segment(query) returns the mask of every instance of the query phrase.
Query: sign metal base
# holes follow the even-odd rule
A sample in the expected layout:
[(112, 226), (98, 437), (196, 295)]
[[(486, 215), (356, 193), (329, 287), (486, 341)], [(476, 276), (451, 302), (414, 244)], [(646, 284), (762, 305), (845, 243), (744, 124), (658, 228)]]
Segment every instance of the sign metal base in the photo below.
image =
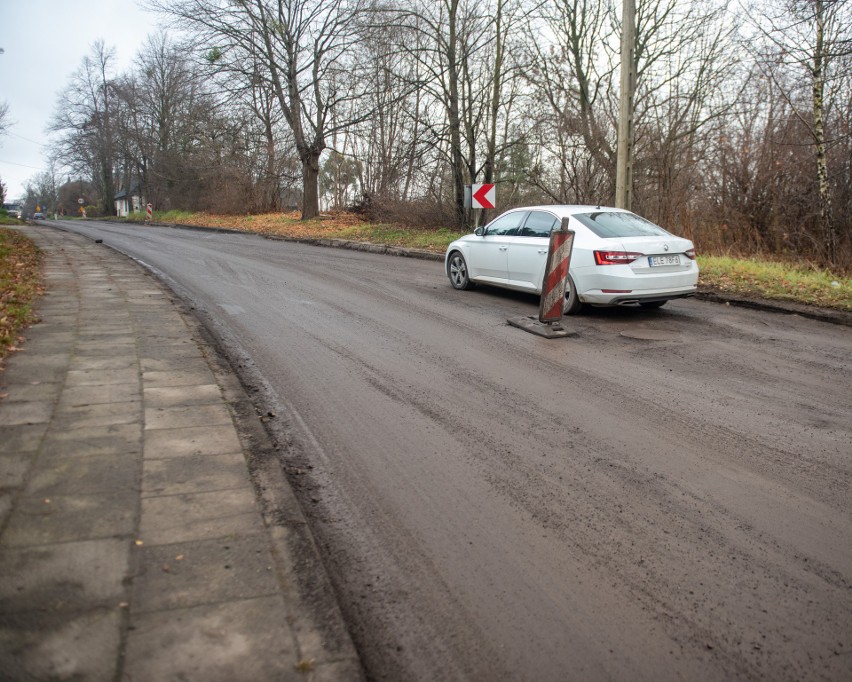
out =
[(507, 319), (508, 324), (533, 334), (546, 338), (562, 338), (571, 336), (575, 336), (577, 332), (568, 330), (560, 323), (542, 323), (534, 316), (519, 317)]

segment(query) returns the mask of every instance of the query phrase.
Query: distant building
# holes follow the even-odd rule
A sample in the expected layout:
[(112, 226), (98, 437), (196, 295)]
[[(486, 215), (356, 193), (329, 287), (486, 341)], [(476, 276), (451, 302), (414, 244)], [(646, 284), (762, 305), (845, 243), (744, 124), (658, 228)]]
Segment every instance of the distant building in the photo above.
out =
[(123, 189), (116, 193), (114, 199), (115, 210), (118, 217), (125, 217), (132, 213), (142, 212), (143, 203), (139, 183), (135, 182), (131, 184), (129, 189)]

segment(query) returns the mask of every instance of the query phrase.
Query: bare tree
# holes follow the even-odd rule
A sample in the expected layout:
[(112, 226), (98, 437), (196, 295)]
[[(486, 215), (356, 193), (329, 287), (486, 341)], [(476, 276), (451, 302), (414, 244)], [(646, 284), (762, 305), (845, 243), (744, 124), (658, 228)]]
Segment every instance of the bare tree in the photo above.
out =
[(832, 205), (839, 239), (838, 254), (846, 253), (847, 266), (852, 266), (852, 209), (852, 37), (850, 37), (837, 56), (835, 66), (837, 77), (828, 83), (829, 88), (826, 99), (828, 103), (826, 120), (829, 130), (833, 131), (827, 149), (829, 176), (833, 188)]
[(4, 102), (0, 102), (0, 137), (3, 137), (7, 132), (11, 125), (11, 122), (8, 115), (9, 110), (8, 103)]
[[(414, 171), (417, 159), (427, 154), (427, 150), (422, 146), (420, 112), (422, 93), (418, 87), (411, 86), (418, 81), (417, 62), (405, 58), (400, 46), (422, 37), (400, 25), (385, 20), (389, 17), (375, 7), (363, 18), (371, 30), (364, 30), (364, 38), (358, 46), (358, 59), (364, 64), (365, 90), (364, 110), (373, 115), (347, 130), (347, 135), (343, 142), (357, 161), (358, 181), (363, 194), (362, 202), (366, 210), (384, 210), (389, 202), (397, 198), (406, 199), (414, 181)], [(338, 150), (338, 143), (333, 141), (334, 148)]]
[[(217, 59), (229, 63), (235, 71), (244, 63), (252, 70), (258, 62), (263, 68), (257, 74), (270, 84), (278, 105), (291, 130), (302, 165), (303, 183), (302, 219), (312, 218), (319, 214), (318, 183), (321, 156), (327, 145), (327, 140), (335, 131), (331, 126), (331, 111), (359, 98), (360, 79), (352, 77), (358, 66), (350, 57), (350, 48), (357, 38), (357, 17), (362, 8), (359, 0), (151, 0), (151, 5), (180, 19), (201, 32), (200, 39), (209, 41), (217, 52)], [(356, 121), (340, 116), (337, 120), (342, 127), (351, 125)]]
[(61, 134), (56, 148), (64, 162), (78, 174), (91, 177), (98, 189), (102, 214), (109, 215), (114, 214), (115, 172), (117, 147), (115, 121), (115, 78), (112, 68), (115, 53), (101, 41), (97, 41), (72, 78), (71, 82), (61, 96), (49, 127), (49, 131)]
[(55, 178), (55, 169), (39, 173), (28, 181), (25, 186), (24, 201), (24, 209), (27, 214), (32, 213), (38, 210), (45, 213), (52, 212), (56, 209), (57, 203), (57, 186)]
[[(543, 117), (540, 133), (544, 144), (551, 138), (550, 154), (540, 161), (532, 179), (557, 201), (601, 202), (600, 192), (614, 182), (614, 147), (607, 117), (611, 104), (609, 98), (615, 66), (612, 35), (609, 31), (606, 5), (595, 0), (557, 0), (542, 7), (539, 19), (531, 28), (530, 32), (552, 36), (550, 40), (532, 41), (529, 46), (532, 53), (528, 77), (536, 90), (536, 97), (541, 109), (552, 112), (550, 117)], [(559, 167), (559, 188), (553, 193), (545, 168), (552, 165)]]
[(161, 208), (167, 198), (160, 187), (162, 179), (167, 182), (180, 172), (179, 168), (169, 168), (168, 155), (179, 148), (180, 127), (194, 122), (189, 110), (197, 79), (179, 46), (171, 42), (165, 33), (148, 38), (137, 57), (134, 71), (120, 81), (119, 92), (124, 106), (122, 120), (122, 147), (124, 159), (129, 166), (124, 176), (125, 190), (136, 180), (147, 201), (153, 201)]
[(450, 179), (455, 216), (459, 225), (469, 225), (472, 215), (464, 206), (464, 187), (481, 176), (494, 180), (498, 155), (508, 147), (500, 137), (518, 129), (508, 124), (511, 108), (516, 99), (517, 72), (509, 67), (514, 65), (506, 48), (511, 35), (512, 18), (520, 13), (520, 4), (509, 0), (441, 0), (437, 2), (394, 3), (397, 20), (420, 38), (402, 46), (406, 56), (417, 64), (420, 91), (439, 108), (440, 116), (431, 120), (422, 114), (430, 111), (429, 103), (420, 111), (424, 129), (432, 137), (435, 149), (443, 153)]
[(247, 123), (245, 131), (247, 156), (259, 160), (250, 171), (255, 178), (255, 199), (250, 206), (250, 210), (265, 211), (280, 210), (282, 203), (282, 189), (292, 183), (291, 157), (292, 135), (280, 109), (274, 87), (266, 76), (265, 60), (255, 51), (247, 53), (244, 60), (223, 59), (223, 53), (218, 47), (205, 52), (205, 64), (208, 72), (212, 72), (215, 84), (225, 105), (229, 108), (249, 112), (254, 120)]
[[(0, 102), (0, 139), (4, 136), (10, 126), (8, 115), (8, 104), (5, 102)], [(5, 200), (6, 191), (6, 187), (0, 180), (0, 207)]]
[(174, 204), (189, 208), (192, 203), (191, 196), (197, 196), (203, 169), (208, 174), (216, 169), (210, 168), (210, 141), (223, 138), (227, 126), (219, 112), (219, 104), (204, 86), (204, 75), (190, 59), (191, 53), (187, 46), (176, 42), (163, 33), (148, 38), (137, 57), (132, 72), (117, 80), (116, 88), (122, 105), (120, 116), (124, 188), (137, 183), (147, 199), (162, 209)]
[(725, 3), (705, 5), (701, 1), (681, 8), (671, 1), (651, 8), (641, 6), (639, 27), (644, 29), (636, 45), (640, 53), (636, 125), (637, 208), (650, 214), (663, 225), (682, 227), (693, 200), (710, 163), (708, 149), (739, 91), (737, 69), (742, 55), (737, 49), (737, 33)]
[[(723, 95), (737, 90), (728, 85), (738, 54), (724, 5), (669, 0), (639, 0), (636, 15), (635, 71), (637, 79), (635, 99), (634, 204), (665, 224), (675, 222), (677, 210), (689, 201), (702, 152), (702, 139), (728, 108)], [(544, 152), (531, 177), (553, 200), (603, 203), (613, 199), (615, 182), (618, 77), (620, 20), (612, 7), (588, 0), (559, 0), (542, 7), (540, 32), (552, 38), (532, 43), (532, 64), (527, 73), (544, 112), (538, 129)]]
[[(514, 152), (514, 148), (524, 146), (531, 126), (525, 117), (517, 115), (516, 106), (522, 95), (522, 73), (526, 71), (528, 64), (521, 61), (523, 53), (521, 46), (525, 41), (512, 38), (517, 34), (515, 27), (526, 25), (529, 14), (523, 7), (523, 3), (512, 0), (496, 0), (493, 15), (493, 40), (485, 60), (493, 65), (488, 73), (490, 80), (489, 87), (485, 93), (488, 97), (485, 126), (487, 131), (483, 167), (483, 182), (489, 184), (503, 180), (502, 163), (505, 156)], [(479, 223), (485, 225), (488, 219), (488, 210), (482, 210)]]
[(274, 91), (260, 76), (252, 79), (250, 88), (241, 92), (246, 96), (247, 103), (261, 129), (265, 162), (258, 184), (258, 192), (261, 198), (256, 208), (262, 211), (276, 211), (281, 209), (281, 182), (284, 172), (279, 155), (279, 144), (277, 132), (281, 118), (281, 114), (276, 106), (276, 99)]
[[(437, 2), (419, 2), (399, 10), (399, 19), (413, 31), (421, 34), (426, 39), (407, 46), (408, 55), (420, 64), (421, 81), (420, 86), (442, 105), (444, 117), (439, 123), (440, 128), (432, 127), (433, 136), (446, 142), (452, 181), (452, 190), (456, 219), (460, 225), (466, 225), (468, 218), (464, 204), (464, 186), (471, 179), (470, 170), (475, 161), (475, 149), (469, 145), (473, 119), (471, 115), (466, 116), (463, 107), (467, 100), (464, 90), (465, 70), (474, 68), (471, 62), (475, 54), (482, 47), (482, 30), (472, 31), (475, 23), (481, 30), (484, 20), (481, 13), (472, 10), (469, 3), (459, 0), (441, 0)], [(463, 145), (463, 127), (465, 123), (468, 136), (468, 155)]]
[[(837, 77), (833, 66), (849, 51), (849, 27), (852, 20), (852, 4), (847, 0), (786, 0), (782, 3), (752, 10), (753, 25), (765, 40), (754, 49), (767, 77), (776, 78), (776, 84), (796, 115), (808, 129), (814, 157), (814, 167), (818, 200), (819, 222), (827, 258), (831, 263), (837, 259), (838, 235), (833, 219), (828, 163), (826, 121), (826, 88), (830, 81)], [(789, 83), (777, 80), (774, 64), (781, 64), (799, 77)], [(798, 82), (806, 83), (809, 90), (807, 98), (795, 87), (787, 86)]]

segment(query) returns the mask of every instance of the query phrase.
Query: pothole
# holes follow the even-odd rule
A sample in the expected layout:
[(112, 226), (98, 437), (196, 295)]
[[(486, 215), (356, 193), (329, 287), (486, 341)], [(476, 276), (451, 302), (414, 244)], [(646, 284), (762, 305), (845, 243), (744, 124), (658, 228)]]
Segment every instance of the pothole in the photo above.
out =
[(670, 341), (679, 339), (681, 335), (677, 332), (665, 330), (643, 329), (631, 329), (622, 331), (620, 335), (624, 337), (641, 340), (658, 341)]

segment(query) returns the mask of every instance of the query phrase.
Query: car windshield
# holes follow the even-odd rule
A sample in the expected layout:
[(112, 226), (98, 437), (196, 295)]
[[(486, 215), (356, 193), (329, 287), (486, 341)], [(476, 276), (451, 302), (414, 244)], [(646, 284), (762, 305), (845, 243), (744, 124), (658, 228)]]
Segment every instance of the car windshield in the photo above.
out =
[(573, 217), (590, 229), (593, 233), (602, 238), (632, 237), (645, 236), (672, 236), (669, 232), (649, 221), (637, 215), (627, 212), (600, 211), (586, 214), (575, 214)]

